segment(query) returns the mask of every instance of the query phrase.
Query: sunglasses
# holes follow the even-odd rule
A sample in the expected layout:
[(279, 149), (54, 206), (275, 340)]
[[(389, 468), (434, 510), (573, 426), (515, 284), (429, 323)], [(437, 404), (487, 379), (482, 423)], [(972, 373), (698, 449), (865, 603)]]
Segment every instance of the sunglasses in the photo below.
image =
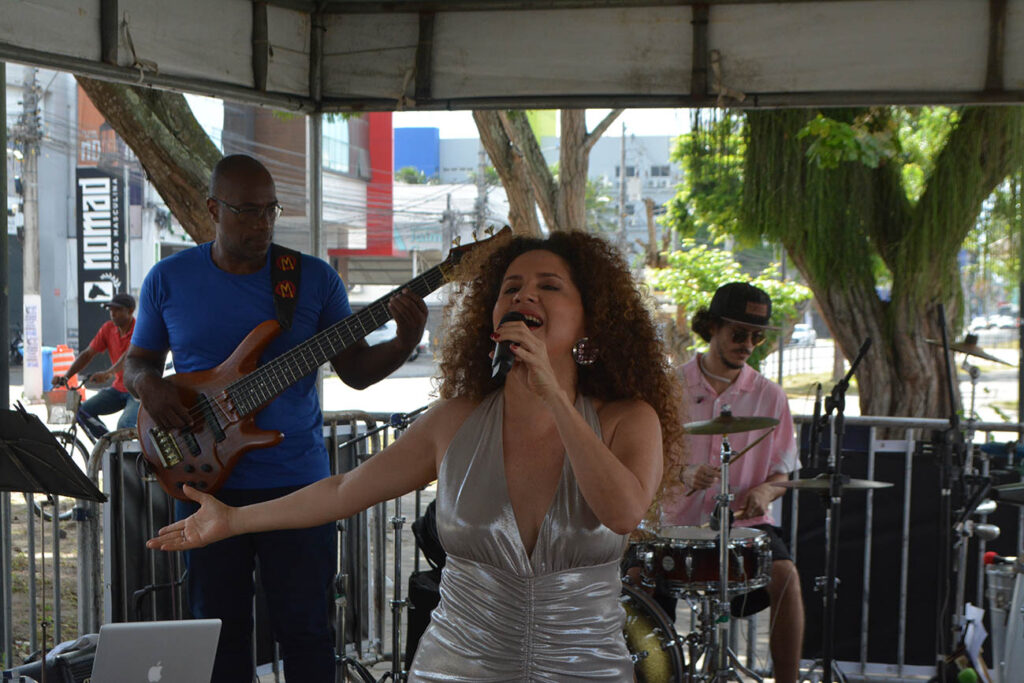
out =
[(743, 344), (749, 339), (752, 345), (755, 347), (759, 346), (766, 341), (766, 336), (764, 330), (752, 330), (744, 328), (733, 328), (732, 335), (732, 342), (738, 344)]

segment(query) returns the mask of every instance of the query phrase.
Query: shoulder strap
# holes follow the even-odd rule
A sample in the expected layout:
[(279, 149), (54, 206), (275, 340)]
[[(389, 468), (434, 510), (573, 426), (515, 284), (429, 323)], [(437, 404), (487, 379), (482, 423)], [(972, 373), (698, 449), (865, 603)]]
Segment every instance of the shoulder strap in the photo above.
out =
[(295, 310), (297, 305), (301, 270), (301, 253), (274, 243), (271, 246), (271, 280), (276, 316), (279, 323), (284, 330), (290, 329)]

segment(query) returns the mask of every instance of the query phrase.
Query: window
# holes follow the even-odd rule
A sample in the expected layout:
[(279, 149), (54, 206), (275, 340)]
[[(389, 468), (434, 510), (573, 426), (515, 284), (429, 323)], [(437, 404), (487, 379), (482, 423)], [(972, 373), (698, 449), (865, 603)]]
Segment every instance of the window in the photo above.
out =
[(651, 167), (650, 173), (652, 177), (669, 177), (671, 174), (671, 169), (670, 165), (655, 165)]

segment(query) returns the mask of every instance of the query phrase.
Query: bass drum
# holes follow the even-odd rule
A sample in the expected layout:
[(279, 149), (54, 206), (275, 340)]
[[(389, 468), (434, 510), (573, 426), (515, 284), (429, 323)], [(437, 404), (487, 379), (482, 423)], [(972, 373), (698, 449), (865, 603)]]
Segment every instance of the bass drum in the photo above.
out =
[(624, 583), (620, 600), (626, 612), (626, 617), (623, 630), (627, 645), (635, 666), (635, 680), (639, 683), (683, 683), (685, 664), (680, 640), (672, 623), (654, 600), (643, 591)]

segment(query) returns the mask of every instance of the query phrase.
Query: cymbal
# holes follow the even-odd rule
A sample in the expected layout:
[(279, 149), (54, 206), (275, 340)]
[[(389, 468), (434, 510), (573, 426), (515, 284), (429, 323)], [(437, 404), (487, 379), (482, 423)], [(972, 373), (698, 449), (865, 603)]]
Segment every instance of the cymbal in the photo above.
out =
[[(774, 486), (799, 490), (803, 489), (810, 490), (827, 490), (830, 486), (830, 481), (828, 475), (818, 475), (817, 477), (806, 479), (800, 479), (778, 482), (771, 482)], [(886, 488), (893, 486), (892, 483), (871, 480), (855, 479), (850, 478), (841, 485), (842, 490), (852, 490)]]
[(686, 423), (682, 426), (687, 433), (698, 435), (727, 434), (773, 427), (778, 424), (778, 420), (770, 417), (740, 417), (728, 415), (721, 415), (709, 420)]
[[(969, 334), (961, 342), (951, 343), (948, 348), (952, 351), (974, 356), (1005, 365), (1012, 366), (1012, 364), (1002, 360), (984, 351), (977, 343), (978, 339), (977, 335)], [(941, 340), (930, 339), (926, 339), (926, 342), (938, 346), (942, 346)]]

